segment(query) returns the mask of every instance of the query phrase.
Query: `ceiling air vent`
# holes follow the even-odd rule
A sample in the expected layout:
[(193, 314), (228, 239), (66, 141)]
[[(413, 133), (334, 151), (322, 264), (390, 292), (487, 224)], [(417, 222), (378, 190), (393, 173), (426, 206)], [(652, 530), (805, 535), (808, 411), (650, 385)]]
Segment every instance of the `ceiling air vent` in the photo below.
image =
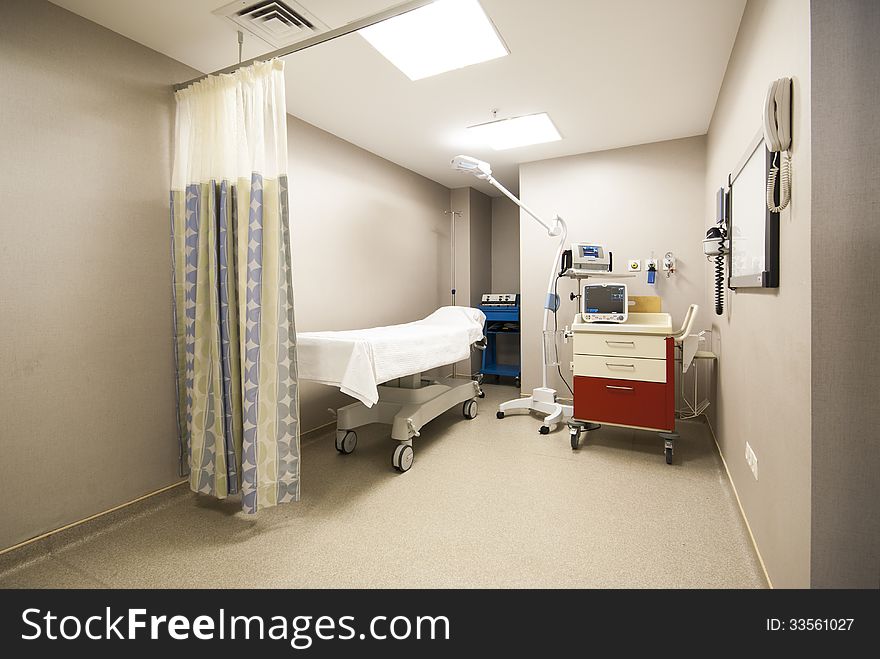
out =
[(226, 18), (245, 30), (279, 48), (308, 38), (328, 30), (328, 26), (323, 23), (310, 12), (296, 2), (276, 0), (238, 0), (230, 4), (215, 10), (214, 14)]

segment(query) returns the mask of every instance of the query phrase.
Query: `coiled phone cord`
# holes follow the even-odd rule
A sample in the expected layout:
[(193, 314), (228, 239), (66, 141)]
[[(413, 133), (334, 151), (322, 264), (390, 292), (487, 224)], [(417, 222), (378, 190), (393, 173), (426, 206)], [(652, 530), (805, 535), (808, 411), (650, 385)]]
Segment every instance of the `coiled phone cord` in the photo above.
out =
[[(779, 153), (774, 153), (774, 157), (768, 178), (766, 192), (767, 202), (767, 206), (770, 211), (776, 213), (780, 213), (789, 204), (791, 196), (791, 160), (788, 152), (784, 152), (781, 165), (781, 170), (777, 164), (779, 157)], [(778, 206), (775, 204), (774, 195), (777, 177), (780, 176), (781, 171), (780, 202)]]
[(718, 235), (718, 252), (715, 258), (715, 311), (718, 316), (723, 315), (724, 297), (724, 262), (726, 251), (725, 247), (726, 231), (722, 223), (717, 229)]

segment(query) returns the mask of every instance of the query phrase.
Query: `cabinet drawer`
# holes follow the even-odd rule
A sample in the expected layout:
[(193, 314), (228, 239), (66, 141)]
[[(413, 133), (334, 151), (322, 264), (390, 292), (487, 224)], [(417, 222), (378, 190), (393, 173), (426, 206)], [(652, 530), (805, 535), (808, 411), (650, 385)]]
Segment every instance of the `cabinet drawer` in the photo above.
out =
[(665, 359), (651, 359), (632, 357), (590, 355), (574, 354), (574, 375), (582, 376), (666, 383), (667, 363)]
[(605, 333), (579, 332), (573, 335), (574, 354), (626, 356), (661, 359), (665, 357), (666, 353), (665, 336), (629, 335), (625, 334)]
[(672, 383), (667, 384), (603, 378), (596, 378), (575, 376), (574, 381), (574, 418), (581, 420), (659, 430), (672, 431), (674, 427), (674, 387)]

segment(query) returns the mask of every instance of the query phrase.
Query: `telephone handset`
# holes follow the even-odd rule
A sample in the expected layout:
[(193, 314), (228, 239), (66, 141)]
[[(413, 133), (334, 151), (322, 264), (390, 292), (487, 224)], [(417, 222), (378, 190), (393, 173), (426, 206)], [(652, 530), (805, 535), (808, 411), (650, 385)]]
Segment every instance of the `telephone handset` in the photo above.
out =
[(765, 101), (764, 124), (764, 132), (765, 140), (768, 150), (772, 152), (778, 152), (787, 151), (791, 144), (791, 78), (782, 78), (772, 82), (768, 89)]
[[(775, 154), (767, 182), (767, 206), (770, 211), (778, 213), (789, 204), (791, 196), (791, 167), (788, 152), (791, 146), (791, 104), (792, 82), (790, 78), (781, 78), (770, 84), (765, 98), (763, 123), (764, 137), (767, 149)], [(776, 181), (781, 173), (779, 203), (775, 202)], [(779, 152), (783, 152), (781, 166), (777, 164), (780, 157)]]

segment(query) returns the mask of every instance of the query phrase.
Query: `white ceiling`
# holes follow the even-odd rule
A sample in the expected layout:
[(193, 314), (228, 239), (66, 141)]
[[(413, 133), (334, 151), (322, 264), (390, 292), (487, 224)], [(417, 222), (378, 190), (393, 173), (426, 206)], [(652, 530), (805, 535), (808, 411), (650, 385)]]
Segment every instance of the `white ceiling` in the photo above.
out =
[[(350, 35), (286, 57), (288, 111), (308, 122), (451, 188), (478, 183), (448, 169), (448, 160), (461, 152), (489, 161), (498, 179), (514, 189), (518, 188), (518, 163), (702, 134), (706, 133), (746, 0), (480, 0), (511, 52), (507, 57), (413, 82), (357, 35)], [(211, 13), (230, 0), (53, 0), (56, 4), (204, 72), (214, 71), (239, 61), (235, 26)], [(564, 137), (561, 141), (497, 152), (471, 142), (464, 128), (491, 119), (491, 110), (498, 108), (498, 118), (547, 111)], [(299, 0), (300, 4), (332, 28), (400, 3), (394, 0)], [(274, 47), (247, 33), (244, 46), (244, 59), (270, 52)], [(474, 186), (497, 195), (486, 183)]]

